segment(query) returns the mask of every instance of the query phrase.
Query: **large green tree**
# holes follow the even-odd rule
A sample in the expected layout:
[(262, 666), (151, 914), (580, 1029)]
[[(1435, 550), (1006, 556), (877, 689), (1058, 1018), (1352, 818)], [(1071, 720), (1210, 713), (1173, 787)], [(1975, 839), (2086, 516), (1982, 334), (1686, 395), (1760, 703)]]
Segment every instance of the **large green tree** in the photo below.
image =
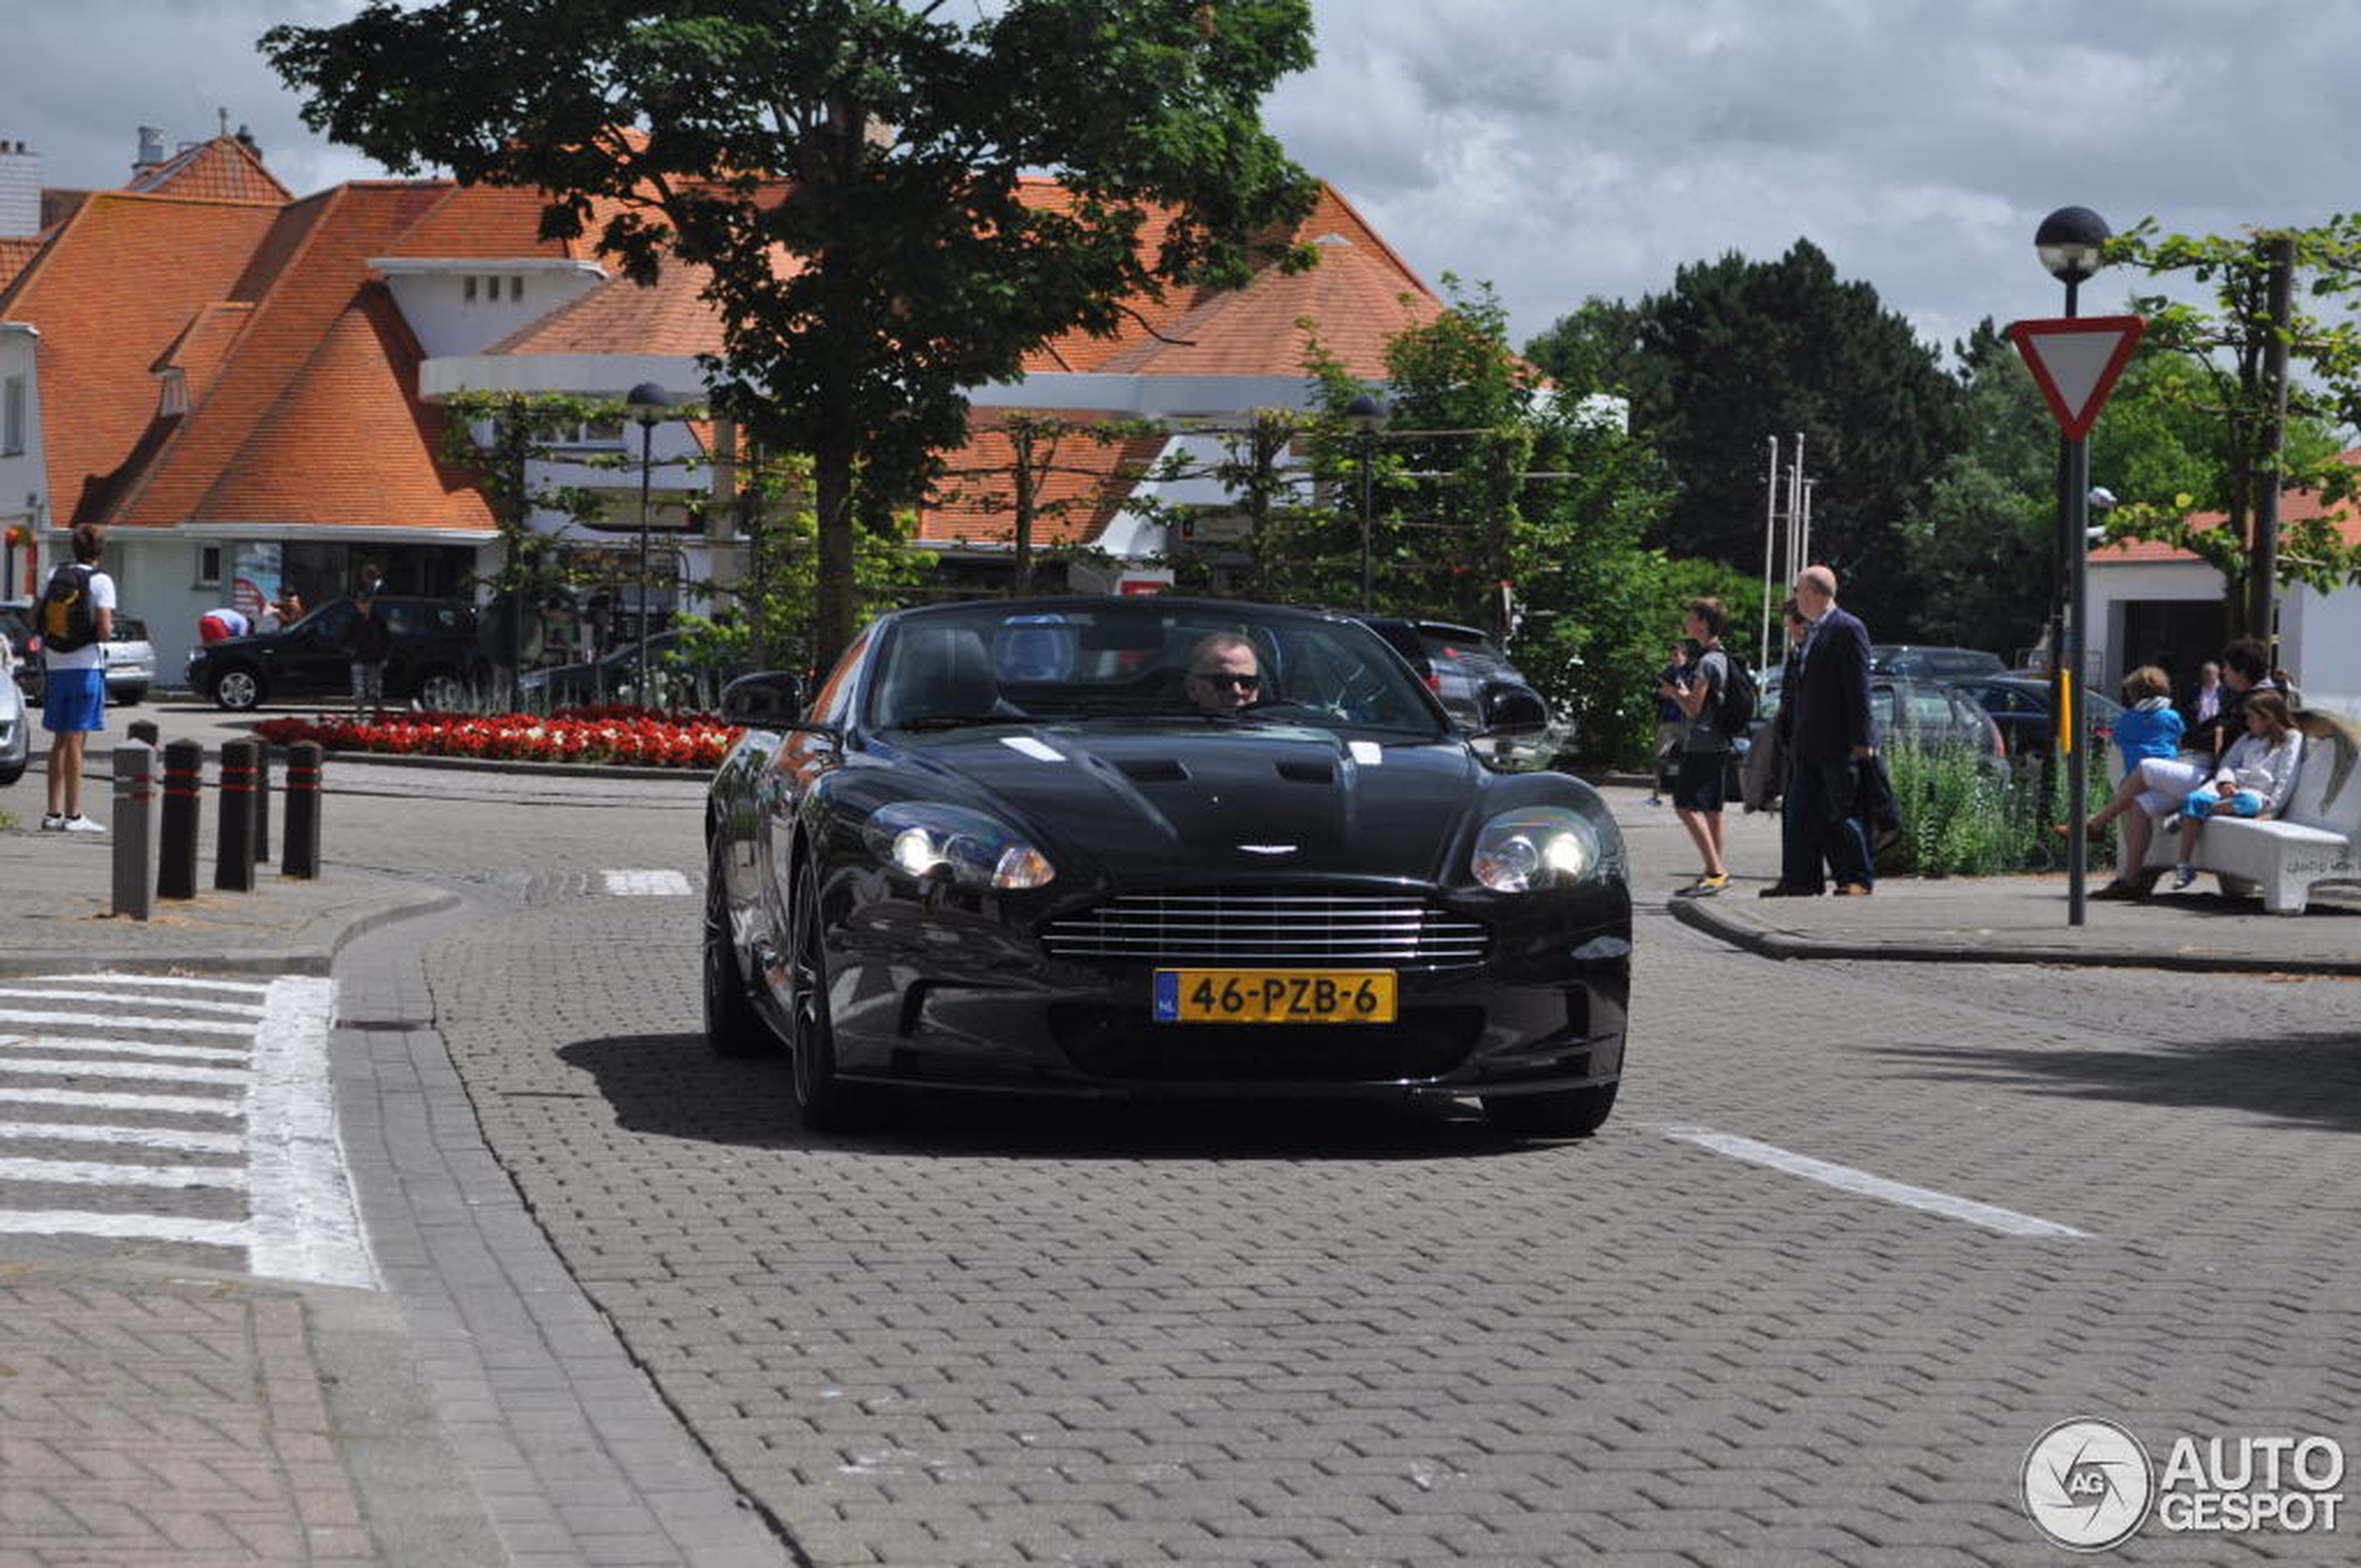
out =
[[(2211, 297), (2209, 305), (2157, 295), (2135, 295), (2131, 307), (2148, 320), (2143, 356), (2168, 355), (2169, 368), (2145, 378), (2149, 400), (2184, 428), (2211, 468), (2207, 482), (2141, 494), (2108, 520), (2110, 536), (2157, 539), (2187, 548), (2217, 568), (2224, 578), (2229, 626), (2235, 633), (2273, 631), (2249, 624), (2257, 507), (2271, 488), (2311, 490), (2336, 510), (2355, 501), (2361, 476), (2339, 456), (2339, 433), (2361, 422), (2361, 320), (2354, 310), (2361, 274), (2361, 217), (2345, 216), (2319, 227), (2235, 236), (2165, 235), (2149, 218), (2108, 244), (2109, 261), (2195, 284)], [(2278, 541), (2276, 579), (2328, 590), (2361, 584), (2361, 553), (2328, 518), (2314, 518), (2287, 527)], [(2283, 329), (2268, 310), (2271, 261), (2263, 241), (2283, 238), (2291, 257), (2291, 310)], [(2275, 397), (2266, 353), (2275, 337), (2283, 337), (2289, 371), (2285, 386), (2286, 439), (2274, 447)], [(2193, 528), (2190, 516), (2202, 511), (2224, 514), (2220, 525)]]
[(1919, 340), (1906, 318), (1883, 307), (1870, 283), (1840, 280), (1827, 256), (1801, 239), (1776, 261), (1753, 261), (1736, 254), (1679, 268), (1670, 290), (1645, 297), (1627, 313), (1610, 302), (1589, 301), (1532, 345), (1537, 360), (1611, 379), (1630, 400), (1633, 428), (1652, 441), (1675, 478), (1678, 497), (1653, 543), (1680, 555), (1704, 555), (1760, 572), (1764, 525), (1767, 437), (1804, 434), (1806, 471), (1817, 480), (1813, 507), (1814, 555), (1838, 568), (1848, 596), (1880, 626), (1908, 625), (1923, 597), (1902, 546), (1901, 521), (1918, 508), (1932, 475), (1956, 446), (1959, 390), (1933, 347)]
[[(579, 237), (605, 212), (595, 241), (630, 277), (648, 283), (668, 265), (697, 264), (724, 324), (725, 356), (707, 366), (713, 401), (768, 450), (810, 454), (817, 525), (816, 634), (824, 663), (851, 636), (856, 521), (913, 500), (965, 428), (964, 387), (1015, 378), (1026, 352), (1064, 331), (1115, 332), (1133, 298), (1181, 283), (1237, 287), (1310, 205), (1315, 187), (1260, 124), (1259, 102), (1280, 78), (1312, 61), (1309, 0), (1011, 0), (991, 8), (876, 0), (460, 0), (413, 7), (375, 0), (342, 25), (271, 29), (262, 47), (286, 82), (306, 95), (306, 123), (402, 172), (445, 165), (459, 178), (546, 192), (545, 235)], [(1026, 176), (1054, 176), (1063, 196), (1027, 199)]]

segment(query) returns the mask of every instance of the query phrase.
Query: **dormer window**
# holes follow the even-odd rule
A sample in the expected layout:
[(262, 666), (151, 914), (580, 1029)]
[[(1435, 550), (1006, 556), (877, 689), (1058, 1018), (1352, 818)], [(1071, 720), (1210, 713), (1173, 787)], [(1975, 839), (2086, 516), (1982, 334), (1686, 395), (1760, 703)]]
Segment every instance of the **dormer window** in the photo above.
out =
[(165, 369), (160, 376), (160, 391), (158, 412), (159, 417), (172, 417), (183, 415), (188, 411), (188, 400), (185, 372), (178, 366)]
[(462, 302), (497, 303), (501, 300), (504, 289), (508, 301), (521, 301), (522, 296), (522, 274), (462, 274)]

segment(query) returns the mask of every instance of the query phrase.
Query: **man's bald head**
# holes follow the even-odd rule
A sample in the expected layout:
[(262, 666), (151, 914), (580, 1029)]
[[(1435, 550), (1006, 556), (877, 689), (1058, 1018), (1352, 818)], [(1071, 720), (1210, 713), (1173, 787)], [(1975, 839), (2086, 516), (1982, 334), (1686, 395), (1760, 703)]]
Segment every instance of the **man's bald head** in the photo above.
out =
[(1837, 597), (1838, 582), (1835, 573), (1827, 566), (1815, 564), (1805, 568), (1798, 574), (1793, 585), (1800, 605), (1810, 618), (1816, 619)]

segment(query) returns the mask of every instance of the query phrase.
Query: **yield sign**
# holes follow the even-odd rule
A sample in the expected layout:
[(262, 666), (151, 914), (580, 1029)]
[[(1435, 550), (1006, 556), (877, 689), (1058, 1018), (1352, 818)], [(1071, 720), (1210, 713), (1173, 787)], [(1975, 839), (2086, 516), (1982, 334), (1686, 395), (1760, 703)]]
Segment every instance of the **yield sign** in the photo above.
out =
[(2019, 321), (2007, 329), (2069, 441), (2083, 441), (2145, 329), (2143, 317), (2124, 316)]

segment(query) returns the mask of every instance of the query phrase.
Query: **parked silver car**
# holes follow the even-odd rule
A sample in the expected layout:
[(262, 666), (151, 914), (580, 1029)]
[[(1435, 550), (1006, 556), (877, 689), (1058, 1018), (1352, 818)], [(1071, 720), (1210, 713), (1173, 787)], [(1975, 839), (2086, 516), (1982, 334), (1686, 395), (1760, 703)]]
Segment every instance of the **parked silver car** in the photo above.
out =
[(154, 682), (155, 653), (143, 620), (118, 613), (113, 616), (111, 634), (101, 644), (105, 688), (110, 704), (134, 705), (144, 700)]
[(32, 744), (30, 716), (24, 696), (14, 677), (14, 654), (7, 639), (0, 636), (0, 787), (12, 784), (21, 778), (30, 764)]

